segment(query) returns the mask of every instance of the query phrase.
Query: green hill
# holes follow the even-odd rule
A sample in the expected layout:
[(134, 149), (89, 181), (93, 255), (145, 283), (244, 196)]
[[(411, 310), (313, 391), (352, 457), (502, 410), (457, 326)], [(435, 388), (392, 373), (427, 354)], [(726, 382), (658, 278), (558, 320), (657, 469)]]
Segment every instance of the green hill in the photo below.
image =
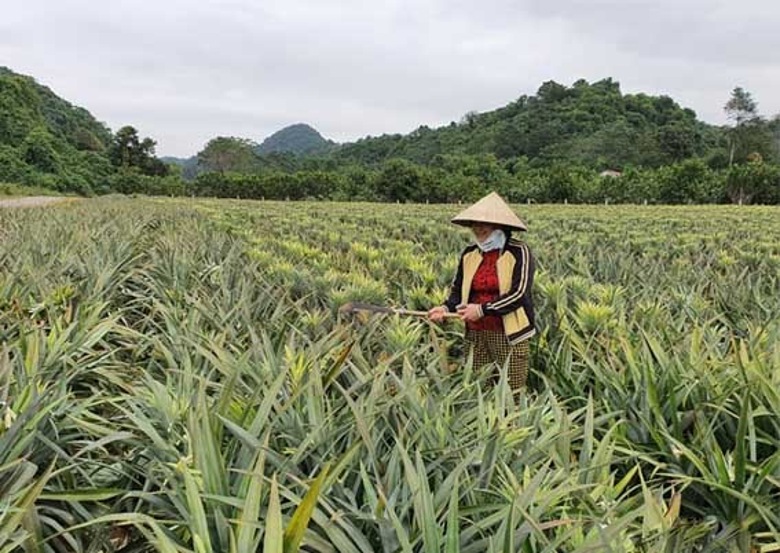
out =
[(31, 77), (18, 74), (5, 67), (0, 67), (0, 144), (20, 144), (35, 127), (44, 127), (57, 139), (62, 140), (80, 150), (100, 151), (108, 147), (111, 137), (110, 129), (98, 121), (85, 109), (75, 106), (58, 96), (47, 87), (39, 84)]
[(316, 130), (307, 124), (299, 123), (284, 128), (267, 137), (256, 149), (256, 154), (265, 155), (273, 153), (292, 153), (298, 155), (313, 155), (325, 153), (337, 146), (334, 142), (326, 139)]
[(65, 190), (79, 190), (88, 188), (113, 171), (106, 153), (111, 140), (111, 132), (106, 126), (95, 119), (87, 110), (73, 105), (58, 96), (48, 88), (39, 84), (31, 77), (18, 74), (5, 67), (0, 67), (0, 181), (29, 183)]
[(482, 113), (469, 112), (459, 121), (437, 128), (422, 126), (407, 134), (391, 134), (372, 136), (339, 145), (322, 137), (318, 131), (306, 124), (291, 125), (269, 136), (253, 150), (261, 157), (292, 154), (299, 158), (326, 157), (337, 164), (377, 165), (391, 159), (402, 159), (424, 165), (447, 164), (442, 158), (491, 155), (502, 161), (523, 160), (535, 168), (564, 164), (595, 169), (621, 169), (630, 166), (655, 168), (696, 157), (705, 159), (713, 166), (723, 165), (728, 156), (724, 129), (700, 121), (693, 110), (681, 106), (668, 96), (653, 96), (645, 94), (623, 94), (618, 83), (609, 78), (592, 83), (580, 79), (569, 87), (552, 81), (542, 84), (535, 95), (525, 95), (500, 108)]
[(133, 126), (124, 126), (114, 133), (105, 125), (94, 118), (86, 109), (73, 105), (30, 77), (16, 73), (5, 67), (0, 67), (0, 181), (36, 186), (61, 191), (85, 194), (115, 191), (126, 192), (168, 193), (180, 186), (175, 182), (159, 182), (153, 179), (168, 176), (168, 167), (155, 156), (156, 141), (148, 137), (141, 137)]
[(526, 158), (536, 165), (541, 166), (562, 162), (599, 168), (623, 167), (628, 165), (656, 167), (696, 156), (722, 155), (723, 131), (698, 120), (694, 111), (681, 107), (669, 97), (640, 94), (622, 94), (619, 84), (611, 79), (605, 79), (591, 84), (584, 80), (579, 80), (569, 87), (550, 81), (543, 84), (534, 96), (522, 96), (504, 107), (483, 113), (470, 112), (459, 121), (437, 129), (422, 126), (407, 135), (398, 134), (367, 138), (342, 146), (335, 154), (339, 159), (365, 163), (377, 163), (389, 158), (401, 158), (429, 165), (437, 156), (492, 154), (499, 159)]

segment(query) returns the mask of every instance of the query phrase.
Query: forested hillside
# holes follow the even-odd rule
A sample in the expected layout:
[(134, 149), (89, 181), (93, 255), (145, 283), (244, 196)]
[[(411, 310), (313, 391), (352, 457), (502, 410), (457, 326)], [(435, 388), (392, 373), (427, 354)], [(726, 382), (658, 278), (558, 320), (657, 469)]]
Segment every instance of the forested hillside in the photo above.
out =
[(36, 83), (32, 78), (16, 74), (4, 67), (0, 67), (0, 181), (17, 182), (42, 185), (62, 189), (84, 190), (84, 185), (94, 184), (99, 177), (110, 175), (111, 169), (106, 153), (111, 140), (110, 131), (83, 108), (76, 107), (55, 95), (51, 90)]
[(73, 105), (30, 77), (18, 74), (5, 67), (0, 67), (0, 181), (46, 187), (54, 190), (86, 194), (132, 188), (129, 184), (129, 179), (153, 176), (162, 177), (168, 173), (167, 167), (154, 156), (155, 142), (150, 138), (141, 138), (132, 126), (123, 127), (115, 135), (85, 109)]
[(306, 124), (296, 124), (273, 134), (259, 145), (251, 138), (217, 136), (207, 142), (197, 154), (185, 159), (155, 157), (156, 142), (128, 125), (113, 133), (86, 110), (68, 103), (31, 78), (0, 67), (0, 182), (47, 187), (54, 190), (85, 194), (113, 192), (174, 195), (187, 194), (223, 197), (435, 202), (468, 201), (495, 189), (514, 202), (780, 203), (780, 118), (763, 118), (749, 92), (736, 87), (723, 108), (733, 124), (719, 127), (700, 122), (692, 110), (682, 107), (669, 97), (622, 93), (618, 83), (609, 78), (591, 84), (581, 79), (570, 86), (547, 81), (534, 95), (524, 95), (505, 106), (485, 113), (469, 112), (459, 121), (434, 129), (422, 126), (408, 134), (385, 135), (337, 145)]
[(399, 157), (421, 163), (430, 163), (437, 155), (458, 154), (493, 154), (499, 159), (528, 158), (535, 167), (560, 162), (571, 163), (597, 169), (620, 168), (628, 166), (657, 167), (697, 156), (709, 159), (726, 154), (725, 135), (717, 128), (698, 121), (693, 110), (683, 108), (666, 96), (654, 97), (643, 94), (623, 95), (617, 82), (607, 79), (592, 84), (580, 79), (570, 87), (553, 82), (544, 83), (534, 96), (522, 96), (504, 107), (484, 113), (468, 112), (460, 122), (438, 129), (422, 127), (407, 135), (388, 135), (376, 138), (369, 138), (343, 146), (337, 154), (339, 158), (362, 162), (376, 162), (391, 157)]
[(215, 138), (199, 155), (202, 172), (191, 186), (195, 194), (253, 198), (326, 198), (348, 200), (443, 202), (474, 199), (494, 189), (513, 201), (558, 202), (711, 203), (777, 203), (780, 199), (780, 168), (777, 164), (780, 122), (759, 116), (756, 104), (745, 90), (734, 89), (725, 112), (736, 122), (734, 126), (718, 127), (699, 121), (692, 110), (681, 107), (669, 97), (621, 93), (618, 83), (608, 79), (591, 84), (581, 80), (568, 87), (552, 82), (544, 83), (535, 96), (523, 96), (503, 108), (483, 113), (469, 112), (459, 121), (434, 130), (423, 126), (409, 134), (368, 137), (319, 156), (296, 156), (289, 154), (259, 155), (245, 139)]

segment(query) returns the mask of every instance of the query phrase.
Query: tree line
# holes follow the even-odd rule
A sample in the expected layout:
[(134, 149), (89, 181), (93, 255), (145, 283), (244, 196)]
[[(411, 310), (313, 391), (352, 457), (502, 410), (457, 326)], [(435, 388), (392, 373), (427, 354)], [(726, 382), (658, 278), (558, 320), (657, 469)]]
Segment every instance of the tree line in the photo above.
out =
[(618, 175), (601, 173), (581, 166), (560, 164), (544, 168), (532, 168), (523, 162), (502, 163), (493, 156), (445, 156), (426, 166), (401, 159), (391, 159), (375, 167), (352, 165), (330, 170), (307, 169), (293, 172), (269, 171), (255, 173), (213, 172), (203, 173), (186, 184), (186, 193), (201, 196), (252, 199), (423, 202), (437, 203), (475, 200), (493, 189), (513, 202), (630, 203), (751, 203), (780, 204), (780, 166), (757, 161), (719, 169), (710, 168), (701, 159), (691, 159), (653, 169), (629, 168)]

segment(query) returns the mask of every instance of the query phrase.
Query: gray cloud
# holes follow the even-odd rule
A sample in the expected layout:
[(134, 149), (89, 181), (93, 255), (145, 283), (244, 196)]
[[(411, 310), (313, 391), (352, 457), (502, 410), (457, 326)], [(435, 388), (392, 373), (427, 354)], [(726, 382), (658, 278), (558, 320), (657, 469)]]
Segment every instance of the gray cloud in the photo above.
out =
[(325, 1), (307, 0), (221, 1), (147, 0), (100, 2), (93, 0), (31, 0), (5, 7), (0, 27), (0, 63), (35, 77), (67, 99), (86, 108), (114, 129), (130, 123), (157, 140), (159, 154), (192, 155), (215, 135), (235, 135), (259, 140), (287, 124), (305, 120), (328, 137), (341, 141), (385, 133), (408, 132), (423, 124), (434, 127), (460, 118), (466, 111), (494, 109), (524, 94), (532, 94), (543, 81), (551, 79), (568, 84), (579, 78), (594, 80), (610, 76), (622, 83), (624, 91), (669, 95), (712, 122), (724, 122), (722, 108), (733, 86), (741, 85), (753, 93), (763, 114), (780, 113), (780, 104), (773, 93), (780, 84), (780, 63), (774, 60), (780, 41), (770, 30), (780, 24), (780, 13), (771, 0), (745, 0), (737, 4), (716, 0), (593, 1), (491, 0), (480, 2), (428, 0)]
[(751, 0), (738, 2), (723, 0), (686, 0), (682, 2), (672, 0), (634, 1), (602, 0), (586, 3), (569, 0), (550, 2), (531, 0), (527, 5), (531, 14), (547, 17), (562, 17), (571, 22), (574, 28), (589, 33), (601, 33), (603, 37), (630, 52), (644, 56), (663, 57), (732, 65), (751, 66), (775, 62), (778, 43), (775, 30), (780, 22), (780, 11), (775, 3), (765, 0)]

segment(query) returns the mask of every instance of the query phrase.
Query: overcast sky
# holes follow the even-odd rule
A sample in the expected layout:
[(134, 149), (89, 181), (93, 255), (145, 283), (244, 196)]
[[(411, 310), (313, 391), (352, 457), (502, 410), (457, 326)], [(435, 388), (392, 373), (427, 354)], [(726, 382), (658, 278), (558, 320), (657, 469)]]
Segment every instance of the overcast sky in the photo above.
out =
[(299, 121), (311, 124), (326, 137), (341, 142), (384, 133), (407, 133), (422, 125), (435, 127), (459, 120), (466, 112), (494, 110), (525, 94), (533, 94), (547, 79), (568, 85), (582, 77), (592, 82), (609, 76), (621, 83), (622, 91), (669, 95), (710, 123), (725, 123), (723, 107), (735, 85), (750, 91), (764, 116), (780, 114), (780, 2), (776, 0), (256, 0), (24, 0), (4, 2), (0, 10), (0, 64), (32, 76), (72, 103), (86, 108), (113, 130), (129, 123), (158, 142), (158, 155), (190, 156), (214, 136), (238, 136), (259, 141), (279, 129)]

